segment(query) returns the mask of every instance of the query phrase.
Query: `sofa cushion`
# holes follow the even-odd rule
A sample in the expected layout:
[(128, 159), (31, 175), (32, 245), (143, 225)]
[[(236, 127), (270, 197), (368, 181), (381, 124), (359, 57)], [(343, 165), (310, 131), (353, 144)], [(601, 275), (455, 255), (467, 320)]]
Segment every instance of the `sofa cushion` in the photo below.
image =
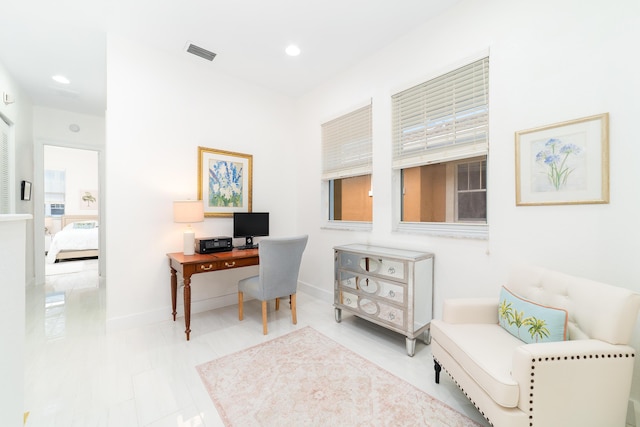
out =
[(568, 315), (566, 310), (558, 308), (548, 307), (525, 299), (503, 287), (500, 294), (499, 313), (499, 323), (505, 330), (526, 343), (534, 343), (563, 341), (567, 339), (567, 323)]
[(521, 341), (508, 333), (497, 324), (451, 324), (434, 319), (431, 324), (431, 330), (432, 338), (458, 362), (475, 382), (498, 404), (505, 407), (513, 408), (517, 406), (519, 397), (519, 385), (511, 376), (512, 357), (515, 349), (520, 346), (524, 345)]

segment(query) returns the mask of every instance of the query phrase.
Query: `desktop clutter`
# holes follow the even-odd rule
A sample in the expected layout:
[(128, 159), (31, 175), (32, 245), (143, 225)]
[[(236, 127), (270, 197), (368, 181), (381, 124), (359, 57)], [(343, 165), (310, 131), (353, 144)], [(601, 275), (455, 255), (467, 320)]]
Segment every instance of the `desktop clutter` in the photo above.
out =
[[(245, 238), (245, 244), (241, 246), (236, 246), (235, 249), (257, 249), (259, 244), (254, 244), (254, 238), (260, 236), (269, 236), (269, 212), (242, 212), (244, 213), (234, 212), (233, 231), (233, 238)], [(195, 252), (201, 254), (206, 254), (218, 252), (230, 251), (234, 249), (232, 237), (224, 236), (217, 237), (195, 238)]]

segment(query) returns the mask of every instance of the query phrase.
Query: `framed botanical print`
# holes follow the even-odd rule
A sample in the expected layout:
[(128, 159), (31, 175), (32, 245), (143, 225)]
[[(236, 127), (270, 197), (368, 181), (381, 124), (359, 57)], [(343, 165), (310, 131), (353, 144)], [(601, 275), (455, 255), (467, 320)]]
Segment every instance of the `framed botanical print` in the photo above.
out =
[(198, 199), (203, 200), (205, 217), (230, 217), (235, 212), (251, 212), (252, 204), (252, 155), (245, 154), (202, 147), (198, 147)]
[(516, 132), (515, 142), (516, 164), (516, 205), (544, 205), (609, 203), (609, 162), (608, 113), (568, 121), (528, 130)]

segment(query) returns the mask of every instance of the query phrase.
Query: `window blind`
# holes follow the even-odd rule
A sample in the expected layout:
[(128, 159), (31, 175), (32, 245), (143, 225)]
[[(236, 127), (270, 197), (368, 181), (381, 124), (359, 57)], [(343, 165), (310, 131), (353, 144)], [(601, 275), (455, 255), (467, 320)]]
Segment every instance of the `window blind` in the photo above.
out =
[(488, 152), (489, 78), (489, 58), (486, 57), (396, 94), (392, 96), (393, 167), (397, 169), (484, 155)]
[(0, 214), (5, 214), (10, 213), (10, 184), (9, 161), (9, 127), (1, 117), (0, 119)]
[(372, 105), (370, 104), (321, 125), (322, 139), (322, 180), (328, 180), (370, 174), (372, 169)]
[(44, 187), (45, 203), (61, 204), (65, 203), (66, 183), (66, 172), (58, 170), (45, 170), (44, 177)]

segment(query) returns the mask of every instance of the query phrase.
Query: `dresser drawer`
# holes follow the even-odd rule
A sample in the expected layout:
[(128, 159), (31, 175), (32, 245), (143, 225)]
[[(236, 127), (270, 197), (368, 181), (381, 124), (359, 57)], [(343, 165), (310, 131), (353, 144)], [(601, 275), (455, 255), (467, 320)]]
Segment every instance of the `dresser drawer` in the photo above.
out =
[(406, 322), (405, 317), (405, 313), (402, 309), (385, 303), (381, 301), (363, 297), (358, 299), (358, 304), (360, 312), (365, 313), (369, 316), (383, 322), (402, 329), (405, 329)]
[(407, 281), (407, 272), (405, 261), (391, 259), (380, 257), (369, 256), (361, 254), (357, 254), (346, 252), (339, 252), (337, 255), (340, 268), (360, 273), (365, 273), (369, 275), (383, 277), (405, 282)]
[(349, 271), (339, 270), (338, 277), (338, 285), (346, 290), (350, 290), (364, 296), (368, 295), (387, 300), (391, 302), (405, 306), (406, 304), (406, 285), (399, 283), (379, 278), (361, 274), (357, 274)]
[(342, 290), (337, 293), (336, 305), (346, 308), (353, 312), (359, 316), (372, 319), (402, 329), (406, 327), (406, 311), (400, 308), (375, 299)]

